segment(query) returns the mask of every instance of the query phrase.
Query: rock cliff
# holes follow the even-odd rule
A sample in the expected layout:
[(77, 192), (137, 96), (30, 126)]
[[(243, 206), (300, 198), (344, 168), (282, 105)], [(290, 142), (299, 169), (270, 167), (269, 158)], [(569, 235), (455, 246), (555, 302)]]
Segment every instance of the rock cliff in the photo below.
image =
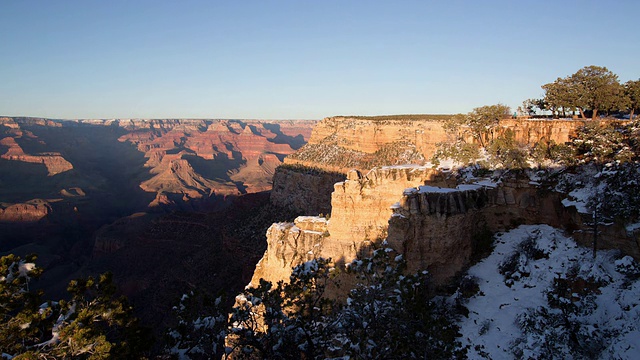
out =
[(347, 180), (335, 184), (331, 199), (332, 207), (330, 220), (313, 230), (316, 237), (300, 236), (297, 230), (311, 228), (308, 218), (298, 218), (295, 224), (276, 224), (267, 233), (268, 248), (251, 283), (256, 283), (262, 277), (271, 281), (287, 280), (291, 267), (308, 260), (310, 256), (330, 258), (336, 261), (349, 262), (371, 243), (386, 239), (390, 246), (405, 256), (410, 270), (429, 269), (437, 283), (444, 283), (467, 265), (479, 244), (477, 234), (487, 231), (501, 231), (519, 224), (531, 224), (544, 223), (560, 227), (571, 223), (571, 213), (563, 207), (557, 194), (552, 192), (541, 193), (535, 185), (530, 185), (528, 180), (512, 180), (496, 183), (457, 185), (456, 180), (447, 178), (447, 173), (419, 166), (377, 167), (365, 175), (355, 170), (348, 173)]
[(294, 223), (274, 223), (267, 231), (267, 249), (263, 257), (257, 265), (250, 285), (257, 286), (261, 278), (271, 281), (288, 280), (293, 267), (317, 257), (326, 257), (323, 251), (324, 244), (328, 242), (327, 221), (324, 217), (304, 216), (295, 218)]
[[(295, 225), (277, 227), (279, 232), (272, 229), (268, 232), (268, 249), (252, 281), (256, 283), (261, 276), (271, 281), (287, 280), (290, 268), (308, 259), (311, 255), (349, 262), (372, 242), (386, 239), (392, 247), (406, 256), (410, 269), (428, 268), (438, 283), (445, 282), (466, 266), (479, 245), (477, 234), (504, 230), (519, 224), (545, 224), (566, 228), (579, 234), (585, 233), (585, 222), (575, 212), (562, 206), (558, 193), (542, 190), (527, 179), (509, 178), (488, 187), (473, 185), (457, 185), (456, 180), (447, 178), (447, 174), (420, 165), (379, 166), (386, 164), (415, 163), (419, 164), (432, 156), (438, 143), (448, 140), (439, 120), (429, 118), (413, 120), (332, 117), (324, 119), (315, 126), (308, 144), (285, 159), (285, 164), (306, 166), (346, 174), (346, 180), (337, 182), (332, 189), (330, 219), (322, 230), (325, 235), (313, 240), (297, 242), (283, 250), (279, 247), (293, 242), (275, 241), (293, 236), (287, 232), (289, 228), (303, 228), (304, 220), (297, 220)], [(541, 142), (566, 143), (584, 121), (512, 119), (502, 121), (498, 132), (512, 130), (518, 142), (531, 145)], [(306, 174), (281, 173), (271, 199), (286, 205), (307, 202), (309, 198), (318, 198), (318, 191), (309, 185), (321, 180), (311, 171)], [(620, 243), (630, 240), (622, 235), (624, 229), (618, 229)], [(364, 172), (373, 163), (373, 170)], [(273, 254), (280, 254), (277, 262)]]
[[(400, 118), (385, 117), (381, 118), (335, 117), (325, 118), (315, 126), (308, 143), (295, 153), (285, 158), (285, 163), (319, 167), (328, 170), (346, 172), (353, 168), (365, 171), (376, 166), (406, 164), (412, 163), (423, 164), (431, 158), (440, 143), (449, 141), (442, 125), (443, 116), (425, 116), (409, 120)], [(571, 135), (574, 135), (577, 128), (584, 125), (584, 121), (570, 120), (549, 120), (509, 119), (501, 121), (498, 132), (509, 130), (514, 132), (516, 141), (529, 145), (533, 145), (540, 141), (562, 143), (568, 141)]]

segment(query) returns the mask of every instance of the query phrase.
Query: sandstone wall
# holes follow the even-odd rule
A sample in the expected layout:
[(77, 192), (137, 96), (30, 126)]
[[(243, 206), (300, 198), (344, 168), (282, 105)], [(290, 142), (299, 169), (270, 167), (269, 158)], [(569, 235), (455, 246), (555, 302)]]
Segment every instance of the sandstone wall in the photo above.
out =
[[(363, 170), (380, 165), (390, 165), (408, 163), (400, 158), (386, 158), (378, 152), (388, 152), (390, 147), (404, 147), (406, 151), (416, 152), (408, 162), (423, 163), (431, 158), (437, 149), (439, 143), (451, 141), (443, 129), (441, 121), (433, 119), (413, 120), (376, 120), (341, 117), (331, 117), (324, 119), (315, 126), (308, 143), (295, 153), (285, 158), (285, 163), (321, 167), (326, 170), (346, 172), (354, 168)], [(565, 143), (576, 133), (576, 129), (585, 124), (584, 120), (548, 120), (526, 119), (504, 119), (496, 131), (498, 133), (508, 130), (513, 130), (517, 142), (532, 146), (540, 141), (547, 142)]]
[(324, 256), (337, 259), (343, 256), (349, 261), (353, 259), (363, 241), (373, 241), (386, 238), (387, 233), (388, 221), (392, 213), (392, 205), (401, 200), (403, 189), (423, 185), (428, 182), (446, 186), (446, 179), (439, 171), (424, 167), (397, 166), (393, 167), (374, 168), (365, 175), (357, 171), (352, 171), (348, 173), (346, 181), (335, 184), (331, 199), (332, 208), (331, 217), (328, 227), (331, 238), (331, 242), (325, 246)]
[(281, 280), (288, 281), (293, 267), (322, 255), (327, 236), (327, 219), (319, 217), (306, 216), (296, 218), (293, 223), (274, 223), (267, 231), (267, 249), (263, 257), (257, 265), (250, 285), (257, 286), (261, 278), (273, 282)]
[[(316, 257), (330, 258), (341, 263), (349, 262), (373, 242), (386, 238), (390, 246), (405, 256), (410, 270), (428, 269), (437, 283), (444, 283), (466, 267), (478, 245), (476, 234), (486, 230), (493, 232), (506, 230), (521, 224), (547, 224), (569, 230), (588, 247), (593, 236), (587, 233), (588, 225), (574, 209), (562, 207), (560, 194), (542, 190), (527, 180), (510, 179), (490, 186), (470, 185), (456, 185), (443, 174), (425, 167), (407, 167), (375, 168), (365, 175), (355, 171), (349, 173), (346, 181), (335, 184), (332, 196), (332, 213), (329, 221), (301, 217), (293, 224), (274, 224), (267, 233), (268, 250), (257, 268), (252, 284), (262, 278), (275, 282), (288, 279), (292, 267)], [(600, 243), (602, 248), (618, 248), (637, 257), (638, 250), (633, 237), (614, 227), (601, 227), (600, 231), (607, 240)]]

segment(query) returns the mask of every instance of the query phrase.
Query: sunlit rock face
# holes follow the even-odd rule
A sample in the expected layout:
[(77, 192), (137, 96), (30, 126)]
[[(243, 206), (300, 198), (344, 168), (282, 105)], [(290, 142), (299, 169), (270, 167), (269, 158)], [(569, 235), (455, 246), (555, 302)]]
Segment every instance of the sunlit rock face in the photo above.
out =
[[(451, 141), (444, 130), (441, 116), (436, 118), (425, 115), (424, 117), (410, 120), (396, 119), (376, 119), (341, 117), (331, 117), (323, 119), (314, 128), (308, 143), (299, 150), (285, 159), (285, 163), (317, 167), (329, 171), (337, 171), (345, 173), (354, 168), (365, 172), (375, 166), (409, 164), (423, 164), (430, 159), (436, 151), (439, 143)], [(501, 121), (494, 135), (510, 130), (514, 133), (515, 140), (526, 145), (533, 145), (539, 142), (561, 144), (569, 140), (579, 127), (584, 126), (584, 121), (572, 120), (540, 120), (508, 119)], [(473, 142), (471, 137), (466, 141)]]
[(267, 250), (258, 264), (250, 284), (257, 287), (261, 278), (270, 281), (288, 280), (293, 267), (305, 262), (324, 255), (323, 248), (327, 241), (327, 220), (321, 217), (311, 216), (304, 216), (295, 218), (294, 223), (274, 223), (267, 231)]
[[(0, 157), (5, 160), (16, 161), (45, 165), (49, 176), (52, 176), (73, 169), (72, 164), (63, 157), (60, 153), (54, 152), (39, 153), (34, 155), (30, 154), (26, 154), (17, 142), (14, 137), (5, 137), (0, 140), (0, 147), (4, 147), (6, 150)], [(22, 137), (22, 132), (17, 132), (15, 137), (20, 138)]]
[[(297, 242), (296, 258), (286, 258), (294, 252), (278, 249), (286, 243), (274, 241), (273, 236), (284, 238), (271, 231), (267, 234), (270, 255), (282, 254), (279, 263), (268, 257), (261, 260), (259, 274), (272, 281), (287, 280), (290, 268), (300, 263), (311, 254), (344, 262), (352, 261), (360, 251), (372, 242), (388, 239), (389, 244), (407, 257), (411, 269), (429, 269), (437, 282), (444, 282), (467, 265), (477, 244), (473, 235), (484, 230), (496, 231), (524, 223), (544, 223), (559, 227), (575, 222), (553, 194), (543, 194), (526, 180), (508, 180), (491, 187), (453, 189), (457, 180), (447, 178), (447, 174), (419, 165), (427, 163), (437, 149), (437, 144), (449, 140), (439, 119), (400, 120), (396, 119), (375, 120), (361, 118), (333, 117), (324, 119), (315, 126), (308, 143), (285, 159), (285, 164), (309, 167), (315, 171), (283, 171), (275, 176), (272, 202), (304, 210), (310, 215), (330, 213), (325, 235), (316, 243)], [(511, 130), (518, 142), (531, 145), (541, 142), (566, 143), (584, 121), (512, 119), (502, 121), (495, 134)], [(329, 172), (344, 174), (345, 180), (336, 182), (332, 188), (325, 183), (335, 180), (325, 175)], [(426, 185), (445, 190), (408, 192), (404, 190)], [(327, 192), (331, 192), (330, 207), (326, 203)]]
[(327, 214), (331, 214), (331, 195), (333, 191), (335, 183), (345, 180), (345, 176), (343, 173), (296, 167), (282, 166), (277, 168), (273, 177), (273, 186), (270, 197), (272, 203), (275, 205), (289, 208), (299, 213), (312, 215)]
[(148, 159), (145, 165), (154, 176), (141, 184), (142, 189), (149, 192), (182, 194), (189, 199), (210, 196), (214, 194), (223, 196), (270, 190), (276, 167), (282, 163), (282, 159), (302, 146), (310, 136), (313, 121), (294, 121), (206, 120), (150, 120), (148, 121), (129, 121), (118, 124), (132, 131), (122, 136), (119, 140), (133, 143)]

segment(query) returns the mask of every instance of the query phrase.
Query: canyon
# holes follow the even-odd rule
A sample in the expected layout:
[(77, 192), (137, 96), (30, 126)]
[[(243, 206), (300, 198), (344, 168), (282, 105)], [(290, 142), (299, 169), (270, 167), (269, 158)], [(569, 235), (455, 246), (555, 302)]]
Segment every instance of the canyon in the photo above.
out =
[[(32, 118), (0, 117), (0, 251), (24, 254), (37, 251), (46, 270), (41, 287), (54, 296), (69, 279), (111, 271), (123, 294), (131, 299), (145, 323), (159, 329), (171, 323), (171, 307), (185, 291), (237, 294), (246, 283), (257, 285), (259, 280), (288, 281), (292, 267), (317, 258), (330, 258), (342, 266), (384, 241), (407, 259), (409, 270), (428, 269), (436, 284), (445, 284), (470, 265), (486, 245), (487, 234), (503, 231), (519, 224), (547, 224), (564, 229), (584, 244), (589, 244), (588, 218), (561, 204), (561, 194), (545, 189), (525, 176), (506, 176), (499, 179), (461, 179), (453, 170), (434, 167), (429, 163), (439, 144), (450, 141), (439, 116), (426, 116), (409, 120), (403, 118), (332, 117), (319, 121), (197, 120), (150, 120), (132, 119), (68, 121)], [(512, 131), (520, 144), (566, 143), (584, 121), (510, 119), (502, 121), (496, 132)], [(638, 258), (637, 237), (616, 224), (603, 229), (602, 247), (617, 248)]]
[[(277, 219), (269, 217), (285, 213), (268, 205), (273, 174), (284, 158), (305, 144), (316, 121), (294, 120), (104, 119), (62, 120), (23, 117), (0, 117), (0, 252), (21, 254), (38, 253), (38, 265), (46, 270), (38, 284), (52, 299), (63, 295), (69, 279), (111, 271), (123, 293), (130, 297), (148, 324), (157, 325), (170, 316), (167, 310), (186, 284), (197, 284), (214, 292), (227, 288), (239, 290), (250, 278), (253, 266), (264, 249), (262, 243), (251, 243), (252, 225), (239, 229), (236, 218), (255, 216), (265, 206), (269, 223)], [(213, 273), (220, 274), (220, 279), (204, 285), (202, 279), (212, 279)], [(182, 269), (183, 276), (171, 275), (175, 269)]]

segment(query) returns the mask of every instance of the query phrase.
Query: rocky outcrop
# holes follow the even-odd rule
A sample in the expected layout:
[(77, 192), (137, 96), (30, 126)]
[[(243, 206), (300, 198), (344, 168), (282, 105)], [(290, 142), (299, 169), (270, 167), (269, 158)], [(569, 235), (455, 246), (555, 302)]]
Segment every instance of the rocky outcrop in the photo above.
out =
[(32, 200), (26, 203), (12, 204), (0, 203), (0, 222), (15, 223), (22, 223), (37, 222), (45, 218), (51, 211), (50, 205), (45, 200)]
[(261, 279), (272, 280), (288, 280), (293, 267), (315, 258), (324, 256), (323, 247), (328, 236), (326, 219), (321, 217), (309, 216), (295, 218), (294, 223), (274, 223), (267, 231), (267, 250), (263, 257), (257, 265), (250, 284), (256, 287)]
[(335, 184), (331, 202), (332, 206), (331, 219), (328, 229), (331, 236), (331, 245), (326, 245), (324, 256), (336, 259), (344, 256), (349, 261), (353, 259), (363, 241), (375, 241), (384, 239), (387, 235), (388, 221), (392, 213), (392, 206), (401, 199), (404, 189), (430, 183), (445, 186), (447, 182), (445, 176), (440, 172), (431, 168), (407, 166), (375, 168), (363, 176), (359, 171), (349, 171), (346, 181)]
[(271, 180), (278, 165), (282, 163), (282, 159), (296, 150), (308, 139), (314, 122), (290, 121), (274, 122), (270, 121), (208, 120), (129, 120), (118, 122), (118, 125), (132, 131), (121, 137), (119, 141), (126, 141), (135, 145), (148, 159), (146, 165), (155, 176), (140, 185), (145, 191), (183, 194), (189, 198), (208, 196), (213, 193), (221, 195), (233, 195), (270, 190), (272, 185)]
[(441, 283), (452, 277), (467, 264), (475, 248), (474, 234), (478, 234), (487, 226), (483, 211), (489, 204), (489, 190), (481, 186), (470, 186), (454, 189), (423, 186), (405, 191), (401, 200), (394, 208), (394, 213), (389, 222), (387, 241), (391, 247), (404, 255), (410, 271), (427, 268), (436, 282)]
[[(399, 166), (372, 169), (366, 176), (355, 170), (348, 173), (347, 180), (335, 184), (332, 196), (332, 208), (330, 220), (321, 227), (313, 228), (316, 237), (300, 236), (297, 230), (305, 228), (306, 222), (299, 220), (289, 225), (277, 224), (267, 232), (268, 249), (251, 283), (256, 283), (261, 277), (274, 282), (288, 279), (291, 268), (314, 257), (330, 258), (339, 263), (349, 262), (372, 243), (386, 239), (390, 246), (405, 256), (410, 270), (429, 269), (436, 283), (443, 284), (468, 265), (473, 255), (481, 244), (482, 238), (476, 235), (490, 232), (503, 231), (521, 224), (547, 224), (573, 231), (578, 239), (585, 236), (584, 245), (590, 245), (592, 235), (588, 234), (588, 221), (581, 219), (575, 209), (563, 207), (560, 194), (543, 190), (527, 179), (514, 177), (500, 181), (458, 185), (444, 173), (428, 168), (416, 166)], [(624, 234), (624, 228), (604, 227), (599, 230), (607, 240), (600, 242), (601, 246), (623, 249), (635, 247), (634, 239)], [(627, 254), (634, 255), (638, 250), (631, 249)]]
[[(267, 233), (268, 249), (260, 263), (251, 283), (257, 283), (261, 277), (271, 281), (287, 280), (292, 267), (315, 257), (331, 258), (339, 262), (348, 262), (354, 259), (359, 251), (370, 242), (386, 238), (388, 223), (394, 204), (401, 200), (404, 189), (430, 183), (445, 186), (448, 181), (445, 175), (435, 170), (424, 167), (398, 166), (375, 168), (365, 175), (356, 170), (349, 172), (346, 180), (335, 184), (331, 199), (332, 210), (330, 220), (326, 222), (321, 218), (309, 217), (299, 217), (294, 224), (274, 224)], [(298, 229), (306, 230), (301, 238)]]
[(72, 169), (73, 169), (72, 164), (62, 157), (61, 154), (53, 152), (43, 153), (32, 155), (26, 154), (13, 137), (6, 137), (0, 140), (0, 145), (7, 149), (4, 154), (0, 155), (0, 158), (12, 161), (18, 161), (30, 163), (43, 164), (47, 169), (49, 177)]

